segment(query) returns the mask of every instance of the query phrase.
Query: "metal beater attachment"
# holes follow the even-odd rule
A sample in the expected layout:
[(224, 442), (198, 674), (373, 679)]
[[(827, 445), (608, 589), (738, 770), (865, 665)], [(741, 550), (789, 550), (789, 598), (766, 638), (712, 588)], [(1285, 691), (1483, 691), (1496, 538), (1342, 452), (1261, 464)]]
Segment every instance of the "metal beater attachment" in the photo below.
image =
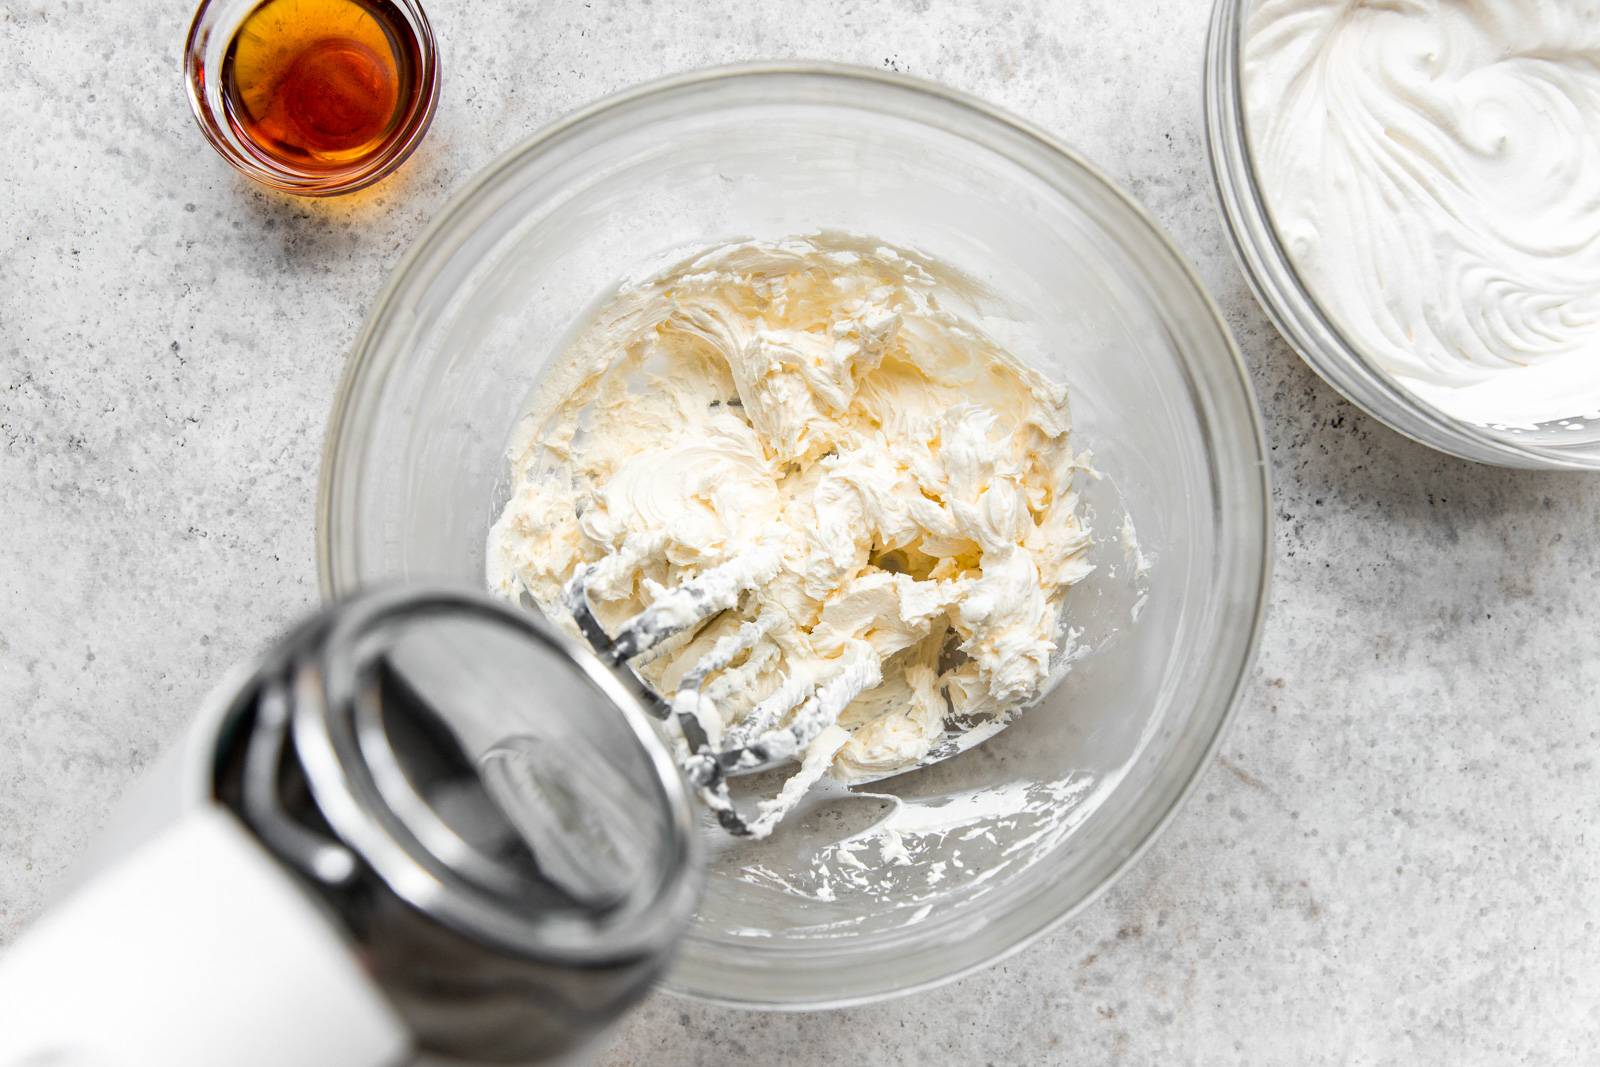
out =
[(780, 623), (776, 614), (762, 613), (719, 640), (685, 673), (669, 698), (655, 692), (629, 665), (672, 638), (695, 629), (739, 605), (745, 594), (775, 577), (781, 562), (777, 546), (760, 545), (657, 596), (649, 606), (608, 634), (594, 614), (586, 590), (626, 555), (614, 555), (580, 568), (564, 588), (564, 604), (595, 651), (630, 680), (652, 714), (666, 723), (679, 744), (679, 763), (691, 783), (726, 831), (738, 836), (765, 838), (826, 766), (801, 768), (775, 797), (758, 803), (754, 817), (737, 810), (727, 784), (730, 777), (761, 771), (798, 758), (827, 728), (836, 725), (840, 713), (858, 696), (882, 683), (881, 662), (866, 645), (845, 654), (836, 670), (818, 677), (792, 677), (756, 706), (715, 745), (706, 726), (715, 703), (706, 686)]

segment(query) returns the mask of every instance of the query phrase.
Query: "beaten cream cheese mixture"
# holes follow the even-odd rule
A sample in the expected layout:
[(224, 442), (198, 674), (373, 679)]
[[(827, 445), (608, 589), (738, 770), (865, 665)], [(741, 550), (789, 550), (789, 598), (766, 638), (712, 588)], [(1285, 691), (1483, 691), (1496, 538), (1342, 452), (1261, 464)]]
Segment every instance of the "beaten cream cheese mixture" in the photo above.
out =
[(1254, 165), (1276, 229), (1309, 290), (1356, 344), (1419, 396), (1457, 417), (1483, 424), (1520, 428), (1571, 418), (1600, 418), (1600, 2), (1590, 0), (1260, 0), (1244, 27), (1243, 92)]
[(948, 306), (976, 292), (971, 283), (921, 255), (840, 233), (768, 243), (733, 243), (701, 253), (645, 282), (624, 286), (581, 333), (540, 388), (510, 450), (514, 490), (488, 540), (490, 588), (513, 600), (526, 590), (552, 619), (572, 621), (562, 603), (562, 586), (583, 565), (605, 560), (588, 581), (589, 600), (608, 631), (687, 578), (739, 560), (751, 587), (734, 608), (639, 669), (664, 694), (718, 641), (755, 622), (759, 638), (705, 685), (697, 713), (714, 742), (765, 699), (845, 678), (849, 704), (803, 754), (811, 778), (827, 769), (846, 780), (882, 775), (918, 763), (947, 730), (1002, 717), (1040, 697), (1063, 639), (1062, 608), (1066, 590), (1088, 573), (1089, 533), (1077, 510), (1066, 389), (1020, 363)]

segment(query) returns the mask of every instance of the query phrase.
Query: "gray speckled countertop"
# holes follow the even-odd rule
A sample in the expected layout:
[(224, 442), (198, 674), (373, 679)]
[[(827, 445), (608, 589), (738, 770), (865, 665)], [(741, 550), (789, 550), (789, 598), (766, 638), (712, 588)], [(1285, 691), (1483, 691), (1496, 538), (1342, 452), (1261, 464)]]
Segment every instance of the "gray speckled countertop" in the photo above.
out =
[(360, 202), (299, 203), (250, 188), (205, 147), (188, 114), (177, 70), (188, 10), (180, 0), (0, 0), (0, 118), (7, 169), (0, 196), (0, 941), (29, 921), (130, 778), (173, 736), (218, 674), (314, 605), (313, 497), (322, 428), (345, 350), (389, 268), (453, 188), (494, 155), (570, 108), (647, 78), (696, 66), (759, 57), (818, 57), (907, 71), (978, 93), (1061, 135), (1135, 193), (1191, 257), (1237, 334), (1265, 412), (1275, 486), (1277, 565), (1268, 632), (1232, 733), (1189, 805), (1136, 869), (1076, 921), (1001, 965), (934, 992), (869, 1008), (815, 1015), (755, 1016), (657, 996), (620, 1029), (601, 1063), (1431, 1063), (1594, 1062), (1600, 1030), (1600, 480), (1472, 467), (1405, 441), (1345, 403), (1301, 365), (1255, 305), (1227, 248), (1208, 183), (1199, 108), (1205, 0), (772, 2), (744, 0), (480, 0), (429, 4), (444, 50), (445, 96), (431, 135), (405, 171)]

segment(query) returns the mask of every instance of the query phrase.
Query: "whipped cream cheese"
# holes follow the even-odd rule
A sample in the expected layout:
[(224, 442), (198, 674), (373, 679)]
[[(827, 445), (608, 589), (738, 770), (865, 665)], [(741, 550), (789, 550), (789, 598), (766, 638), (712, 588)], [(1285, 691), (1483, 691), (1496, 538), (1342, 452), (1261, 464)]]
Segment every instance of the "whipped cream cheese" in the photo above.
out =
[(839, 697), (838, 719), (806, 748), (802, 777), (869, 778), (917, 763), (952, 724), (989, 722), (1039, 698), (1063, 637), (1063, 598), (1088, 572), (1089, 533), (1077, 510), (1066, 389), (1009, 356), (956, 311), (973, 284), (923, 256), (859, 237), (827, 234), (770, 243), (738, 242), (709, 250), (617, 292), (575, 340), (541, 387), (509, 450), (514, 490), (488, 540), (488, 582), (503, 597), (529, 593), (552, 618), (568, 620), (561, 588), (580, 566), (599, 562), (586, 584), (596, 615), (609, 629), (652, 603), (670, 606), (674, 586), (709, 572), (729, 576), (731, 610), (639, 668), (659, 691), (668, 694), (694, 665), (715, 664), (693, 710), (716, 742), (763, 708), (786, 708), (811, 689)]
[(1245, 27), (1243, 82), (1247, 124), (1256, 173), (1278, 234), (1307, 287), (1351, 341), (1425, 401), (1459, 418), (1505, 428), (1600, 415), (1600, 4), (1589, 0), (1476, 0), (1266, 0), (1255, 5)]

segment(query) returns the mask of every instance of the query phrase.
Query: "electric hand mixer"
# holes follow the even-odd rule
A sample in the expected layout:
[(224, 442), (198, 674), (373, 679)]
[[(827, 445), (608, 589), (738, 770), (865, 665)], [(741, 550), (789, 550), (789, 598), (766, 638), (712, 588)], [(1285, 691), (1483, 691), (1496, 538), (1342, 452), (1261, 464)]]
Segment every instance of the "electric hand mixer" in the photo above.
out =
[(665, 967), (698, 898), (700, 872), (692, 814), (680, 779), (635, 696), (596, 657), (527, 614), (480, 596), (390, 590), (343, 604), (294, 631), (271, 655), (225, 682), (197, 723), (127, 803), (90, 864), (94, 874), (0, 958), (0, 1064), (4, 1067), (379, 1067), (415, 1063), (490, 1064), (548, 1062), (572, 1052), (642, 996)]
[[(819, 680), (793, 679), (757, 705), (713, 747), (695, 711), (706, 685), (777, 622), (759, 614), (716, 642), (663, 701), (626, 665), (723, 613), (740, 610), (744, 592), (773, 577), (778, 556), (763, 547), (663, 592), (610, 636), (590, 611), (584, 588), (598, 563), (577, 572), (565, 599), (600, 659), (530, 614), (474, 594), (395, 590), (368, 595), (330, 610), (294, 631), (268, 656), (225, 682), (184, 740), (146, 778), (87, 865), (92, 876), (0, 959), (0, 1067), (282, 1067), (542, 1063), (571, 1053), (642, 996), (663, 970), (692, 913), (701, 880), (694, 820), (679, 776), (646, 716), (666, 720), (678, 738), (682, 769), (727, 831), (761, 837), (788, 808), (772, 800), (751, 820), (734, 809), (727, 779), (790, 761), (881, 677), (877, 656), (859, 653)], [(947, 735), (918, 765), (944, 760), (1004, 728), (1005, 719)]]

